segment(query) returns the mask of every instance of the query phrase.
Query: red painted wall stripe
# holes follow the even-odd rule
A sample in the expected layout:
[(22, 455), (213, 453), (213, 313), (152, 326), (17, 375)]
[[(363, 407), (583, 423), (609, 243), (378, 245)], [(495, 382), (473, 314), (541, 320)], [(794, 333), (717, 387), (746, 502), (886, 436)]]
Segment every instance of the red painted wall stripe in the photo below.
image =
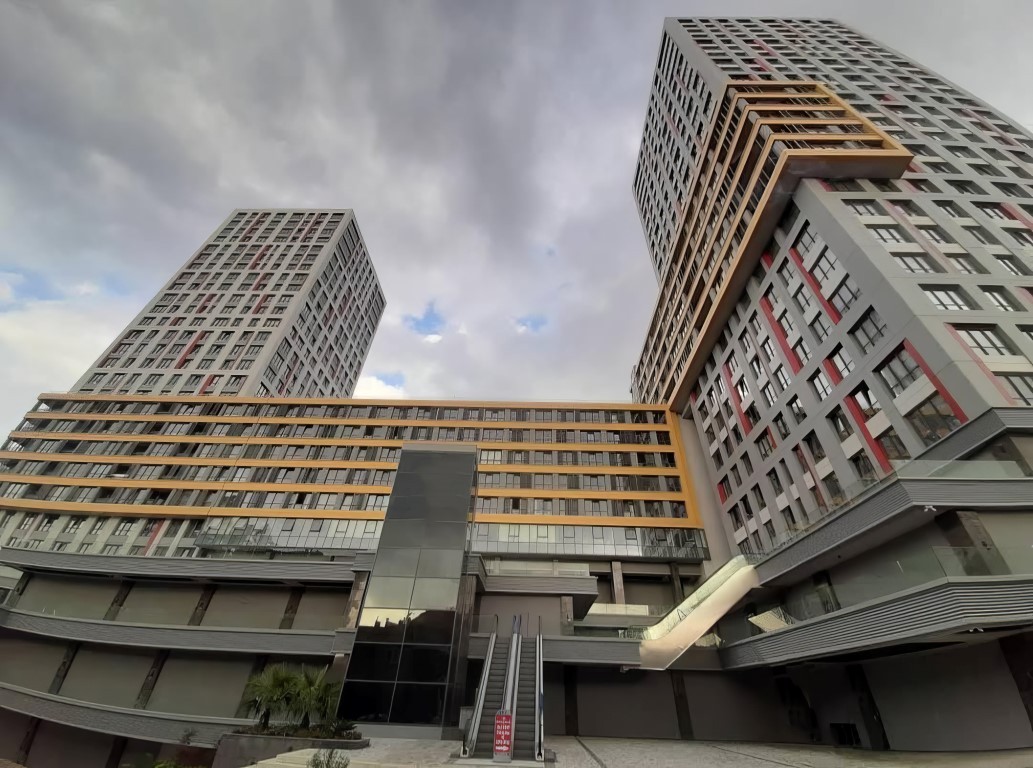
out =
[(863, 412), (852, 395), (844, 399), (844, 404), (854, 420), (858, 431), (872, 452), (883, 472), (888, 473), (892, 471), (892, 465), (882, 445), (875, 440), (867, 427)]
[(1005, 213), (1014, 220), (1018, 221), (1024, 224), (1028, 229), (1033, 230), (1033, 217), (1031, 217), (1022, 209), (1010, 203), (1001, 203), (1000, 206)]
[(1000, 380), (988, 367), (978, 354), (967, 344), (954, 327), (949, 324), (944, 324), (948, 331), (969, 356), (992, 382), (1008, 404), (1014, 405), (1015, 401), (1008, 390)]
[(174, 366), (177, 369), (182, 367), (189, 354), (196, 348), (200, 341), (201, 337), (201, 333), (199, 331), (192, 339)]
[(957, 402), (917, 351), (913, 345), (909, 340), (904, 339), (903, 344), (905, 349), (919, 365), (922, 370), (932, 383), (951, 409), (954, 414), (962, 424), (969, 420)]
[(208, 376), (202, 384), (199, 390), (198, 389), (198, 394), (205, 394), (209, 388), (216, 377), (214, 374)]
[(835, 307), (831, 305), (822, 292), (820, 284), (813, 274), (808, 270), (804, 266), (802, 258), (796, 248), (791, 247), (789, 250), (790, 255), (804, 280), (810, 287), (824, 311), (832, 320), (836, 325), (841, 320), (841, 316), (839, 312)]
[(774, 259), (770, 252), (765, 251), (762, 255), (761, 260), (764, 265), (768, 270), (772, 266)]
[(802, 367), (801, 361), (794, 350), (790, 346), (782, 328), (774, 316), (770, 300), (766, 296), (761, 298), (761, 307), (769, 325), (771, 334), (775, 337), (790, 367), (794, 373), (798, 373)]
[(271, 246), (267, 244), (261, 247), (247, 267), (249, 269), (254, 269), (260, 262)]
[(824, 369), (825, 368), (833, 385), (838, 385), (842, 380), (842, 376), (835, 364), (831, 359), (826, 359), (823, 360)]
[(740, 422), (746, 434), (749, 433), (752, 427), (746, 418), (741, 405), (741, 399), (738, 392), (733, 385), (729, 366), (727, 363), (723, 365), (722, 372), (725, 383), (731, 400)]

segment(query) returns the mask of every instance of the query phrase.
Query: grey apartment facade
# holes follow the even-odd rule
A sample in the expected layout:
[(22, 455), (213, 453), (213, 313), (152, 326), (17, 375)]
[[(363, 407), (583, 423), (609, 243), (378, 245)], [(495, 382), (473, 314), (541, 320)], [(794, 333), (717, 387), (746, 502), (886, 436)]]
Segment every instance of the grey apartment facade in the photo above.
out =
[(350, 397), (386, 303), (353, 211), (349, 210), (235, 209), (76, 383), (72, 391), (105, 393), (212, 394)]
[[(831, 20), (667, 19), (664, 25), (633, 189), (658, 282), (658, 302), (631, 379), (634, 404), (347, 400), (369, 340), (342, 342), (362, 315), (371, 334), (383, 304), (350, 212), (236, 211), (70, 393), (43, 394), (0, 451), (0, 756), (48, 768), (73, 748), (84, 766), (130, 766), (189, 747), (192, 762), (210, 764), (230, 733), (248, 723), (247, 678), (276, 662), (322, 668), (343, 687), (337, 712), (367, 733), (457, 738), (465, 755), (490, 756), (494, 711), (512, 711), (515, 757), (541, 760), (552, 734), (795, 742), (901, 750), (972, 750), (1033, 747), (1033, 138), (1012, 120), (904, 57)], [(226, 379), (254, 340), (198, 334), (255, 332), (279, 316), (285, 335), (264, 337), (238, 388)], [(226, 291), (210, 314), (211, 266), (224, 265), (255, 290)], [(327, 357), (356, 365), (334, 380)], [(269, 253), (283, 253), (281, 271), (258, 266)], [(185, 322), (193, 337), (164, 337)]]

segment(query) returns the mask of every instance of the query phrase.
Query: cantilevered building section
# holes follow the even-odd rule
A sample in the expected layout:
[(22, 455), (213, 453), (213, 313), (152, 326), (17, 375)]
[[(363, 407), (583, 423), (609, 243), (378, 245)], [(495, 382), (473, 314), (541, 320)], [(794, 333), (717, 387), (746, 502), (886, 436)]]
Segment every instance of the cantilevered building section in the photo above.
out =
[(235, 210), (149, 303), (74, 386), (73, 391), (105, 393), (172, 394), (230, 394), (270, 396), (349, 396), (353, 391), (384, 308), (384, 297), (352, 210)]

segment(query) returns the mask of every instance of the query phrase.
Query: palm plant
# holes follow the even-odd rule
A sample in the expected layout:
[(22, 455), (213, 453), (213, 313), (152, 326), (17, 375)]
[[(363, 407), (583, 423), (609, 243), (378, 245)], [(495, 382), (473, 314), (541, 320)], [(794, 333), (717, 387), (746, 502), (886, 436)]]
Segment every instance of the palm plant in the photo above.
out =
[(326, 670), (303, 667), (300, 671), (294, 674), (291, 690), (287, 705), (289, 715), (300, 719), (299, 727), (303, 729), (309, 728), (313, 719), (319, 722), (325, 721), (330, 717), (337, 700), (341, 684), (328, 682), (325, 678)]
[(249, 713), (259, 715), (259, 723), (263, 729), (268, 729), (272, 715), (287, 711), (291, 707), (292, 697), (295, 687), (295, 674), (284, 665), (276, 664), (265, 668), (262, 672), (252, 676), (249, 680), (245, 689), (245, 694)]

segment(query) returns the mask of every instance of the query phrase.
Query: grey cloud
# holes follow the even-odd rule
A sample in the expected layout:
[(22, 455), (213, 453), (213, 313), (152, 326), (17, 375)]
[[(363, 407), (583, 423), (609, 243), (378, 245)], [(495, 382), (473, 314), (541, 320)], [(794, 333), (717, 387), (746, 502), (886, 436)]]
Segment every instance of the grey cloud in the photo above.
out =
[[(918, 59), (1027, 123), (1033, 123), (1033, 109), (1001, 73), (1026, 71), (1032, 55), (1023, 40), (1033, 6), (1019, 1), (981, 4), (896, 2), (628, 2), (614, 0), (361, 2), (238, 0), (153, 0), (147, 3), (9, 0), (0, 6), (0, 221), (0, 259), (71, 281), (121, 272), (134, 296), (154, 291), (234, 206), (353, 206), (388, 297), (388, 314), (374, 344), (368, 370), (404, 372), (410, 395), (623, 399), (656, 293), (631, 193), (633, 166), (664, 15), (742, 14), (834, 15)], [(449, 322), (440, 344), (428, 344), (401, 323), (404, 314), (419, 314), (431, 299)], [(16, 412), (34, 395), (9, 373), (1, 382)], [(516, 334), (514, 318), (533, 313), (549, 317), (541, 334)], [(100, 351), (102, 334), (93, 332), (81, 348), (82, 366)], [(105, 318), (113, 335), (134, 309), (119, 303), (118, 315)], [(41, 335), (38, 370), (49, 366)], [(67, 358), (54, 376), (66, 378)]]

